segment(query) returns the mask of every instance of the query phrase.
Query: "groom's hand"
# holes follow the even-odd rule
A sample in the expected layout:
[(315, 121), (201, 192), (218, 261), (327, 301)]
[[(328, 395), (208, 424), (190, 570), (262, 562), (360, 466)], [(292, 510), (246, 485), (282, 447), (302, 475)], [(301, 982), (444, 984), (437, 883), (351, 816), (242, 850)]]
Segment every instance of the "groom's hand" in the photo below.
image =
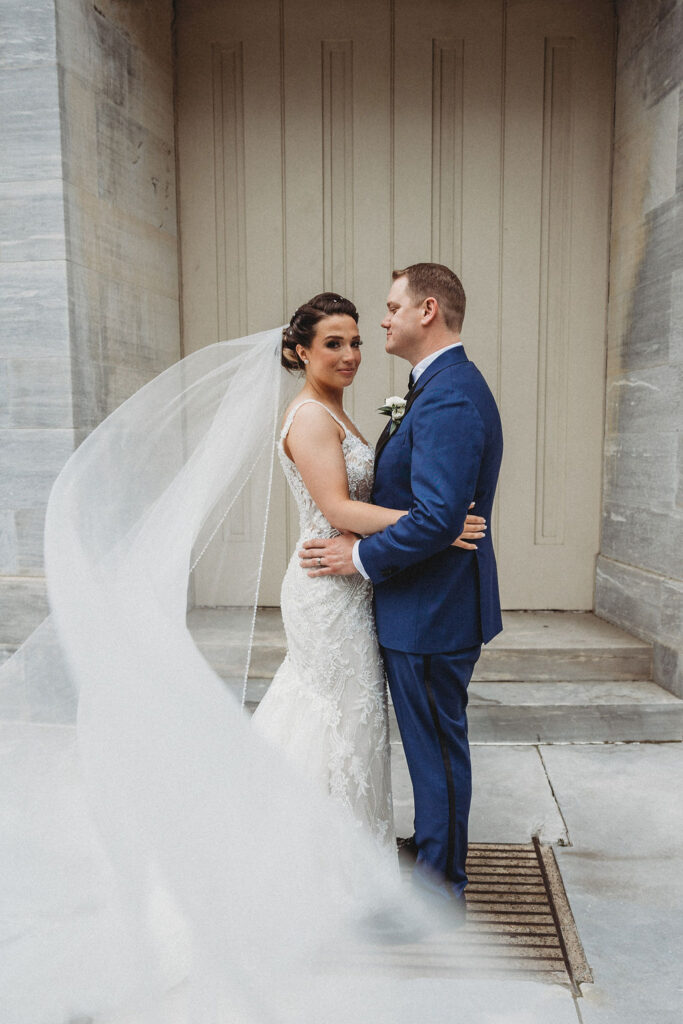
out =
[(328, 575), (349, 575), (357, 573), (352, 558), (352, 552), (357, 536), (352, 533), (345, 532), (334, 538), (315, 539), (304, 542), (303, 548), (298, 552), (301, 567), (308, 570), (308, 576), (313, 577)]

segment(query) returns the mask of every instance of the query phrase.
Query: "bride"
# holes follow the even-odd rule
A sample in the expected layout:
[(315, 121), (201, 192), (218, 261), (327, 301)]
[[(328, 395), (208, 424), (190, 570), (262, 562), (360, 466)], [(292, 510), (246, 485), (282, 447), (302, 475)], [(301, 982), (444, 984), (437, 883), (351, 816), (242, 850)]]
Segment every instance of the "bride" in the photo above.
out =
[[(300, 535), (283, 580), (281, 602), (288, 652), (254, 716), (254, 723), (263, 736), (285, 752), (290, 761), (347, 809), (353, 820), (385, 844), (394, 845), (390, 768), (390, 749), (385, 678), (373, 620), (371, 584), (359, 575), (309, 577), (299, 565), (297, 551), (303, 541), (347, 531), (362, 535), (379, 532), (408, 512), (371, 505), (374, 452), (343, 409), (343, 392), (353, 381), (362, 360), (357, 312), (352, 302), (335, 293), (322, 293), (297, 309), (283, 333), (281, 362), (288, 369), (305, 373), (305, 385), (286, 410), (277, 448), (280, 461), (299, 510)], [(474, 540), (481, 536), (482, 518), (469, 516), (462, 537)], [(459, 546), (470, 546), (466, 539), (458, 539)]]

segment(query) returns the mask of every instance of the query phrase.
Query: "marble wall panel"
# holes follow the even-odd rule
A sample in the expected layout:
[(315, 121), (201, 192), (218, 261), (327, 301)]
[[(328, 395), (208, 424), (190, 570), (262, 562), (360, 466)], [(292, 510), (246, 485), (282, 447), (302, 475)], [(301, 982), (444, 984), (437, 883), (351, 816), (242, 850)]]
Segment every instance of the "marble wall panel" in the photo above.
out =
[(656, 28), (661, 19), (673, 10), (676, 4), (676, 0), (621, 0), (619, 7), (619, 21), (618, 25), (619, 35), (618, 65), (622, 65), (632, 57), (635, 51), (641, 47), (648, 37)]
[(67, 184), (65, 188), (67, 229), (71, 260), (109, 278), (154, 291), (178, 300), (177, 243), (175, 236), (133, 216), (126, 210), (100, 200), (83, 189)]
[(133, 74), (136, 87), (130, 90), (129, 111), (131, 117), (161, 139), (171, 142), (174, 138), (175, 130), (174, 90), (172, 67), (152, 61), (147, 52), (136, 49), (133, 55)]
[[(610, 346), (610, 368), (612, 372), (636, 370), (669, 363), (671, 337), (672, 295), (670, 272), (652, 280), (641, 283), (624, 295), (614, 297), (614, 310), (610, 323), (614, 332)], [(617, 334), (617, 316), (623, 317)]]
[[(644, 112), (679, 85), (683, 68), (683, 52), (680, 46), (680, 40), (683, 33), (683, 8), (678, 0), (662, 0), (656, 12), (648, 0), (617, 0), (618, 16), (618, 42), (615, 126), (618, 135), (625, 123), (634, 123)], [(622, 10), (630, 9), (630, 26), (638, 29), (633, 32), (623, 28)]]
[(679, 194), (659, 205), (645, 216), (648, 232), (647, 249), (640, 269), (639, 283), (656, 280), (664, 274), (670, 274), (683, 268), (683, 254), (680, 241), (683, 236), (683, 205)]
[(8, 360), (4, 359), (0, 359), (0, 428), (8, 427), (10, 421), (9, 398), (9, 371)]
[(71, 394), (71, 362), (67, 356), (47, 359), (8, 359), (9, 397), (9, 417), (11, 426), (21, 428), (71, 428), (73, 420)]
[(595, 612), (607, 620), (620, 624), (622, 628), (649, 640), (657, 636), (661, 622), (662, 579), (653, 574), (601, 555), (597, 559), (596, 575)]
[(102, 359), (100, 311), (100, 281), (97, 272), (73, 261), (70, 265), (71, 349), (71, 367), (73, 422), (75, 430), (89, 432), (103, 419), (107, 412), (102, 375)]
[(617, 68), (615, 86), (615, 143), (621, 138), (624, 132), (638, 124), (642, 119), (647, 117), (647, 107), (643, 101), (645, 94), (649, 60), (648, 54), (641, 42), (624, 61), (620, 56), (622, 49), (621, 14), (618, 13), (618, 43)]
[(0, 181), (56, 179), (61, 176), (61, 155), (60, 116), (56, 65), (0, 70), (0, 136), (3, 146), (3, 157), (0, 167)]
[[(57, 7), (59, 52), (60, 63), (64, 70), (86, 83), (93, 95), (105, 98), (150, 130), (171, 141), (174, 131), (172, 68), (171, 4), (149, 3), (142, 5), (115, 3), (93, 5), (82, 0), (59, 0)], [(157, 31), (150, 31), (153, 24)]]
[(618, 231), (674, 196), (676, 190), (678, 117), (678, 91), (674, 90), (656, 104), (639, 111), (636, 121), (628, 121), (616, 136), (614, 146), (612, 229)]
[(96, 115), (97, 97), (90, 84), (60, 65), (59, 76), (62, 113), (63, 173), (64, 180), (96, 196), (98, 192), (97, 148), (95, 143), (96, 135)]
[(0, 621), (2, 625), (3, 643), (18, 645), (39, 625), (48, 613), (48, 607), (44, 580), (33, 578), (4, 579), (0, 588)]
[(119, 281), (108, 280), (101, 283), (100, 296), (101, 340), (103, 362), (110, 365), (135, 365), (144, 370), (159, 372), (177, 360), (180, 347), (178, 305), (175, 299)]
[(129, 215), (136, 217), (159, 229), (176, 235), (175, 158), (172, 146), (152, 134), (149, 130), (125, 115), (110, 103), (102, 102), (97, 106), (96, 127), (99, 196), (116, 206), (125, 209)]
[(17, 575), (17, 543), (14, 514), (13, 510), (2, 509), (0, 513), (0, 575)]
[(683, 48), (680, 43), (683, 38), (683, 5), (679, 2), (671, 4), (670, 9), (662, 9), (660, 19), (653, 33), (648, 37), (643, 45), (647, 49), (649, 57), (647, 81), (647, 102), (651, 104), (678, 87), (683, 79)]
[(607, 501), (603, 505), (601, 551), (603, 555), (650, 572), (658, 573), (664, 576), (683, 578), (683, 517), (674, 510), (659, 511), (656, 507), (639, 508)]
[(53, 63), (55, 59), (55, 9), (53, 0), (22, 0), (21, 4), (10, 0), (0, 0), (0, 21), (2, 28), (0, 35), (0, 69), (17, 69), (47, 63)]
[(672, 580), (665, 580), (662, 584), (661, 615), (661, 624), (660, 637), (663, 642), (681, 645), (683, 641), (681, 626), (683, 622), (683, 582)]
[(54, 181), (28, 181), (0, 182), (0, 262), (48, 260), (64, 260), (66, 256), (62, 182), (58, 179)]
[(36, 509), (8, 510), (0, 510), (0, 574), (15, 576), (33, 576), (40, 577), (44, 576), (43, 559), (43, 537), (45, 514), (45, 509), (41, 507)]
[(126, 106), (133, 48), (133, 41), (119, 30), (114, 22), (100, 13), (94, 5), (84, 0), (59, 0), (56, 6), (57, 16), (57, 45), (60, 65), (78, 76), (98, 93), (103, 93), (113, 102), (120, 106)]
[[(608, 312), (609, 318), (615, 297), (621, 301), (625, 310), (630, 314), (631, 308), (631, 291), (638, 283), (642, 265), (647, 249), (648, 233), (646, 223), (640, 218), (635, 218), (632, 223), (619, 229), (612, 228), (610, 244), (610, 290)], [(610, 336), (607, 341), (614, 342), (615, 338)]]
[(99, 272), (118, 280), (134, 285), (144, 284), (147, 289), (178, 300), (177, 253), (177, 241), (175, 237), (165, 233), (122, 212), (103, 209), (96, 227), (98, 258), (96, 266)]
[(67, 267), (65, 262), (52, 261), (36, 262), (0, 263), (0, 308), (3, 314), (0, 320), (0, 358), (21, 358), (30, 353), (31, 357), (62, 357), (69, 351), (69, 328), (67, 286)]
[(0, 508), (16, 510), (40, 507), (46, 503), (52, 483), (73, 450), (73, 432), (69, 430), (10, 429), (0, 431)]
[(102, 369), (104, 392), (106, 407), (109, 412), (119, 406), (128, 398), (152, 379), (156, 374), (152, 371), (133, 366), (109, 365), (105, 364)]
[[(177, 300), (103, 275), (84, 267), (73, 265), (71, 269), (72, 293), (74, 300), (72, 320), (72, 395), (75, 429), (89, 431), (139, 386), (177, 360), (180, 342)], [(136, 371), (123, 376), (115, 374), (115, 367)]]
[(640, 434), (606, 437), (605, 444), (604, 496), (606, 501), (644, 508), (649, 508), (655, 500), (659, 507), (674, 508), (676, 504), (679, 449), (680, 439), (674, 430), (668, 433), (646, 435)]
[(666, 679), (668, 688), (676, 695), (683, 698), (683, 647), (679, 643), (670, 646), (665, 643), (655, 641), (653, 645), (653, 671), (656, 679)]
[(678, 89), (672, 89), (653, 109), (654, 115), (654, 126), (650, 149), (650, 169), (644, 203), (644, 212), (649, 212), (674, 196), (676, 191), (679, 106)]
[(28, 576), (42, 576), (44, 572), (44, 537), (45, 507), (32, 509), (20, 509), (14, 514), (16, 546), (16, 572), (21, 575)]
[(624, 374), (607, 382), (607, 433), (632, 434), (668, 433), (676, 428), (680, 412), (680, 367), (658, 366)]
[(116, 25), (118, 29), (125, 37), (135, 40), (136, 49), (146, 55), (156, 65), (172, 69), (172, 19), (170, 15), (170, 6), (152, 2), (131, 4), (120, 0), (99, 0), (97, 7), (100, 15)]
[(680, 364), (683, 360), (683, 270), (679, 270), (672, 273), (671, 284), (671, 300), (670, 349), (670, 362)]

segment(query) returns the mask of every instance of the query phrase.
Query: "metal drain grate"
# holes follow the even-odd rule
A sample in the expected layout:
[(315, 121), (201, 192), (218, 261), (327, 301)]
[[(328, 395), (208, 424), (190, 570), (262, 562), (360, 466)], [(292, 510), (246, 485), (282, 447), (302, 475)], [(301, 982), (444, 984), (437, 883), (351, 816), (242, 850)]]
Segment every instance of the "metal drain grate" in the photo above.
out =
[[(558, 983), (569, 986), (576, 995), (580, 995), (579, 984), (593, 980), (578, 935), (552, 848), (535, 840), (526, 844), (470, 844), (468, 858), (467, 925), (459, 930), (441, 932), (420, 943), (384, 951), (384, 958), (411, 975), (462, 977), (513, 977)], [(404, 860), (404, 867), (407, 871), (412, 865)]]
[(467, 892), (468, 922), (458, 946), (463, 968), (469, 956), (478, 969), (484, 967), (501, 973), (540, 977), (567, 984), (578, 994), (578, 984), (592, 979), (583, 951), (552, 849), (536, 840), (528, 844), (471, 844), (468, 857), (468, 874), (470, 881)]

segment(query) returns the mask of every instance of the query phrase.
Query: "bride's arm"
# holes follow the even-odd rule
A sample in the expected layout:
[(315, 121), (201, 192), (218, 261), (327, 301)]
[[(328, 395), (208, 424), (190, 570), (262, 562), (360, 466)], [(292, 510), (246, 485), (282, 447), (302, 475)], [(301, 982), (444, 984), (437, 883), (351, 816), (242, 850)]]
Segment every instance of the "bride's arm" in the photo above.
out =
[(407, 511), (386, 508), (350, 499), (346, 469), (341, 443), (340, 428), (332, 417), (319, 406), (311, 403), (302, 406), (297, 412), (286, 438), (286, 449), (295, 463), (312, 498), (327, 520), (335, 529), (349, 531), (363, 535), (375, 533), (397, 522)]

